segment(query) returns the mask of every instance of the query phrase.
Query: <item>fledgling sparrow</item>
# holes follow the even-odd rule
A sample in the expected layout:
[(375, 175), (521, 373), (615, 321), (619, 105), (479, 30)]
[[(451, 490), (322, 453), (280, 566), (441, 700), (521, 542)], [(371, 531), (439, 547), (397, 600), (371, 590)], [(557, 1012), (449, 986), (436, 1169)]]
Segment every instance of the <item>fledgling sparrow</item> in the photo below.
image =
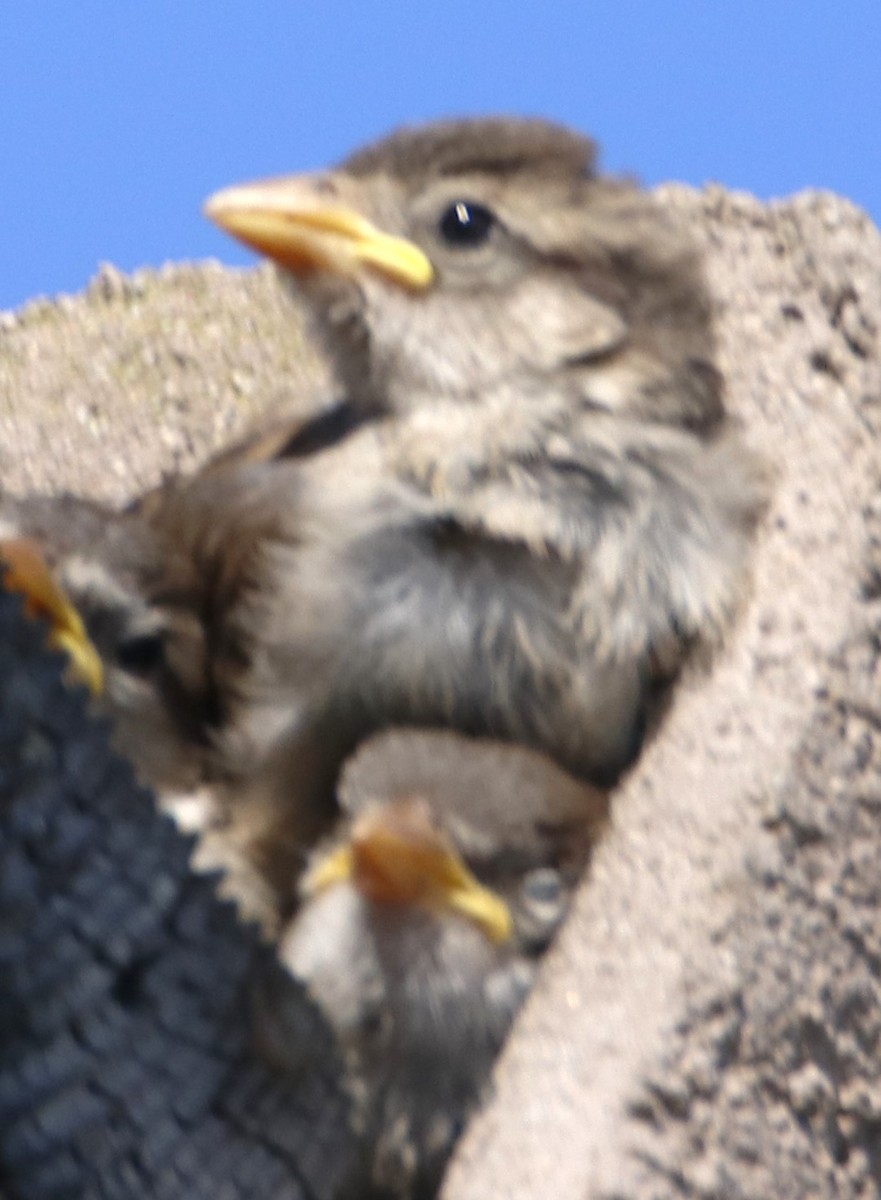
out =
[[(264, 825), (275, 819), (269, 805), (251, 792), (246, 765), (224, 759), (215, 725), (218, 705), (212, 675), (210, 614), (198, 605), (178, 602), (171, 585), (185, 573), (177, 544), (137, 513), (124, 513), (72, 496), (31, 495), (19, 498), (0, 494), (0, 557), (6, 588), (23, 594), (26, 610), (48, 622), (48, 643), (71, 656), (70, 678), (86, 684), (92, 693), (92, 708), (110, 719), (113, 747), (132, 763), (140, 780), (154, 791), (161, 808), (172, 815), (185, 831), (200, 835), (193, 863), (200, 870), (224, 872), (220, 891), (236, 900), (245, 916), (255, 919), (271, 935), (280, 919), (279, 902), (263, 875), (261, 844), (273, 841)], [(303, 859), (302, 852), (285, 860), (285, 870)]]
[(591, 141), (542, 120), (479, 119), (437, 123), (393, 134), (328, 171), (225, 189), (208, 201), (207, 214), (231, 233), (275, 259), (306, 300), (337, 373), (347, 420), (294, 465), (270, 464), (283, 534), (266, 552), (272, 568), (249, 622), (261, 646), (250, 682), (254, 696), (290, 705), (292, 754), (327, 761), (324, 775), (370, 730), (397, 723), (443, 725), (540, 747), (578, 776), (613, 781), (637, 750), (656, 687), (674, 675), (694, 642), (718, 643), (746, 592), (751, 541), (766, 493), (766, 472), (725, 411), (701, 266), (688, 234), (652, 197), (632, 184), (596, 174)]
[[(410, 1197), (433, 1195), (454, 1140), (485, 1089), (493, 1061), (535, 977), (540, 957), (566, 913), (569, 897), (607, 812), (607, 795), (567, 775), (542, 754), (521, 747), (439, 731), (393, 730), (372, 738), (346, 765), (339, 788), (344, 815), (337, 833), (314, 854), (302, 881), (303, 903), (278, 943), (281, 961), (317, 1003), (337, 1035), (359, 1111), (366, 1152), (365, 1174), (376, 1193)], [(262, 1052), (293, 1071), (303, 1070), (310, 1049), (288, 1033), (283, 1002), (266, 989), (258, 993), (257, 1026)], [(352, 1195), (373, 1194), (361, 1176), (353, 1182)]]

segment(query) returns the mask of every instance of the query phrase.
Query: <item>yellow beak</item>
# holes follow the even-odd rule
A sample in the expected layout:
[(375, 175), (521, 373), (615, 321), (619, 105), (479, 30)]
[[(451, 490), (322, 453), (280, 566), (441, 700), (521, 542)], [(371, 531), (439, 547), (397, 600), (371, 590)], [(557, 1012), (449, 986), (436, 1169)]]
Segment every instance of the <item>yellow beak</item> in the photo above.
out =
[(355, 824), (349, 842), (328, 854), (311, 868), (304, 881), (304, 891), (312, 894), (349, 879), (367, 898), (380, 903), (423, 906), (436, 911), (454, 912), (474, 922), (492, 941), (502, 943), (513, 936), (513, 921), (509, 907), (500, 896), (480, 883), (465, 864), (447, 837), (429, 822), (421, 805), (407, 801), (389, 803), (367, 811)]
[(205, 204), (205, 215), (229, 234), (299, 276), (319, 269), (350, 277), (367, 268), (399, 285), (417, 292), (428, 288), (435, 275), (430, 261), (420, 248), (408, 240), (383, 232), (352, 208), (329, 201), (326, 192), (328, 176), (301, 175), (230, 187), (213, 194)]
[(0, 544), (0, 564), (4, 569), (4, 582), (7, 589), (23, 595), (25, 612), (32, 617), (42, 617), (49, 622), (48, 644), (67, 653), (74, 678), (83, 683), (97, 696), (102, 692), (104, 684), (103, 665), (77, 611), (53, 577), (38, 545), (32, 538), (22, 537), (3, 540)]

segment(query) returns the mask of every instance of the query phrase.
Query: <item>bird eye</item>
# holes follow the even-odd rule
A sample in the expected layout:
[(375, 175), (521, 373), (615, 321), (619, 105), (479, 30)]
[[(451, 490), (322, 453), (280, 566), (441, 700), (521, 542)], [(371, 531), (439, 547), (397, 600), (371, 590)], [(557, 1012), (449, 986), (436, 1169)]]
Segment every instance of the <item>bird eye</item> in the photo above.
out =
[(559, 872), (551, 868), (539, 868), (528, 873), (525, 877), (523, 883), (524, 895), (528, 902), (536, 906), (551, 907), (558, 907), (563, 903), (564, 891)]
[(438, 227), (443, 238), (449, 245), (459, 248), (470, 248), (483, 244), (489, 236), (494, 220), (492, 212), (484, 206), (473, 201), (459, 200), (451, 204), (441, 216)]
[(536, 868), (525, 875), (521, 884), (521, 937), (525, 943), (537, 947), (543, 947), (552, 936), (563, 919), (567, 906), (567, 894), (560, 874), (555, 868)]
[(145, 634), (130, 637), (119, 644), (116, 655), (118, 664), (121, 668), (134, 674), (147, 675), (156, 670), (161, 664), (164, 654), (164, 643), (160, 634)]

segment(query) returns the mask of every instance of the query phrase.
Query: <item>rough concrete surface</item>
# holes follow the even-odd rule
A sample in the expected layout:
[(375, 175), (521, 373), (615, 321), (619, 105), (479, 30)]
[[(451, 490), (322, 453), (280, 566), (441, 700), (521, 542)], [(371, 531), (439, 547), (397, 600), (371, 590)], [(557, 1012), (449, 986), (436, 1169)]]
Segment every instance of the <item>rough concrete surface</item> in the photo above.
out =
[(330, 381), (303, 334), (302, 323), (269, 266), (250, 271), (231, 271), (211, 262), (198, 265), (168, 265), (157, 271), (142, 270), (130, 277), (104, 265), (82, 296), (35, 300), (17, 313), (0, 313), (0, 476), (6, 489), (68, 491), (119, 503), (158, 482), (165, 473), (189, 470), (267, 411), (304, 409), (326, 393)]
[[(687, 217), (706, 248), (730, 403), (778, 469), (775, 497), (757, 552), (755, 595), (727, 649), (707, 675), (696, 672), (681, 686), (665, 726), (616, 795), (613, 824), (497, 1071), (494, 1097), (466, 1135), (444, 1188), (448, 1200), (738, 1198), (869, 1197), (881, 1188), (881, 733), (881, 237), (868, 219), (842, 199), (815, 193), (770, 206), (716, 189), (699, 194), (673, 185), (660, 194)], [(310, 403), (328, 384), (303, 346), (301, 326), (270, 272), (233, 273), (209, 264), (124, 277), (107, 268), (85, 294), (0, 317), (0, 461), (5, 486), (63, 488), (116, 500), (194, 462), (265, 409)]]

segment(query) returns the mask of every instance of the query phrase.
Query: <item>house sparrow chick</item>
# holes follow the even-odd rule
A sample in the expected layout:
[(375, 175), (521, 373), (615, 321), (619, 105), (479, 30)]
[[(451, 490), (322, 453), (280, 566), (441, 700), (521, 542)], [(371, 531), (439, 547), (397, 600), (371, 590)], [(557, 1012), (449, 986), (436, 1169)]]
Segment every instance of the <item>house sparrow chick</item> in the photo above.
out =
[[(162, 569), (161, 546), (140, 520), (76, 497), (33, 495), (21, 498), (3, 494), (0, 498), (0, 558), (13, 564), (12, 588), (23, 592), (31, 609), (48, 616), (53, 631), (49, 638), (73, 654), (74, 665), (95, 694), (95, 706), (114, 718), (114, 746), (134, 763), (144, 780), (159, 791), (192, 788), (199, 780), (197, 716), (183, 673), (166, 662), (165, 649), (169, 633), (162, 611), (149, 600), (151, 581)], [(84, 669), (77, 666), (83, 654), (90, 659)], [(69, 642), (62, 633), (70, 627)]]
[(235, 236), (271, 257), (300, 288), (335, 367), (347, 408), (359, 418), (335, 441), (300, 459), (285, 534), (270, 554), (276, 571), (259, 618), (265, 676), (253, 675), (254, 691), (291, 700), (293, 744), (319, 743), (315, 730), (334, 729), (340, 745), (393, 722), (448, 726), (475, 734), (508, 738), (543, 749), (576, 775), (612, 781), (638, 750), (649, 702), (696, 641), (717, 644), (745, 595), (751, 539), (766, 496), (765, 471), (725, 412), (700, 262), (687, 234), (653, 198), (632, 184), (596, 174), (593, 143), (572, 131), (536, 120), (476, 119), (401, 130), (327, 171), (228, 188), (210, 199), (206, 213)]
[[(243, 913), (271, 935), (280, 920), (279, 903), (262, 872), (262, 844), (277, 841), (276, 818), (258, 793), (252, 798), (245, 766), (224, 759), (214, 725), (218, 704), (213, 689), (209, 640), (212, 630), (203, 609), (179, 596), (176, 585), (185, 572), (180, 549), (165, 529), (134, 513), (124, 513), (71, 496), (1, 496), (0, 501), (0, 557), (6, 588), (23, 594), (25, 610), (48, 621), (48, 643), (70, 655), (70, 679), (87, 684), (93, 695), (93, 708), (110, 718), (113, 747), (131, 762), (140, 780), (155, 792), (159, 803), (185, 831), (199, 835), (193, 862), (198, 870), (223, 872), (220, 892), (236, 900)], [(292, 858), (284, 857), (284, 867), (290, 873)]]
[[(380, 1195), (433, 1196), (454, 1141), (485, 1088), (493, 1061), (535, 977), (539, 959), (564, 916), (572, 889), (607, 813), (607, 795), (568, 776), (544, 756), (521, 747), (439, 731), (392, 730), (371, 740), (346, 764), (339, 788), (344, 815), (339, 832), (314, 855), (302, 881), (303, 905), (279, 941), (280, 960), (307, 989), (337, 1034), (361, 1117), (370, 1186)], [(266, 1055), (295, 1071), (302, 1070), (309, 1049), (286, 1034), (283, 999), (263, 991), (257, 1003), (258, 1042)], [(369, 1194), (363, 1177), (352, 1182), (355, 1196)]]

